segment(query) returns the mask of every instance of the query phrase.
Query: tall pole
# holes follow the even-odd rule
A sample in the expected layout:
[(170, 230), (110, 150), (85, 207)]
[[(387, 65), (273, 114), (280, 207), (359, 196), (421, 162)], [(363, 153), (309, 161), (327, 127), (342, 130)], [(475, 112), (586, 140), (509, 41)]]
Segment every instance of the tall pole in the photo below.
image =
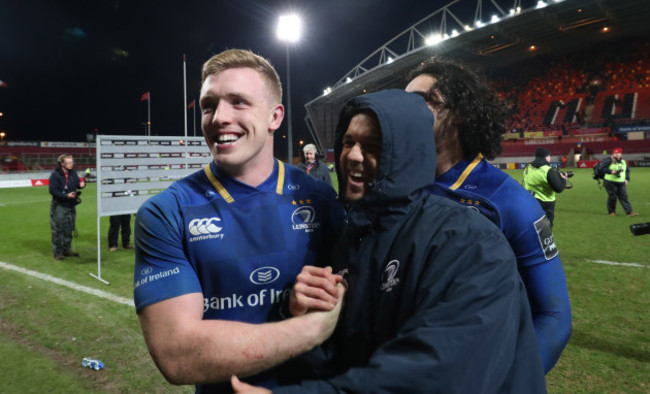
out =
[(293, 164), (293, 154), (292, 125), (291, 102), (290, 50), (290, 44), (296, 42), (300, 37), (301, 23), (300, 19), (297, 15), (293, 14), (291, 15), (281, 15), (278, 22), (277, 36), (280, 40), (286, 42), (287, 82), (287, 106), (288, 128), (287, 132), (288, 154), (288, 163)]
[(292, 127), (291, 104), (291, 94), (290, 61), (290, 55), (289, 46), (287, 43), (286, 48), (287, 70), (287, 105), (288, 127), (287, 135), (288, 145), (288, 163), (293, 165), (292, 135)]
[(149, 93), (149, 96), (147, 101), (148, 103), (148, 114), (147, 131), (147, 135), (150, 136), (151, 136), (151, 120), (150, 115), (151, 113), (150, 108), (150, 104), (151, 98), (150, 100), (151, 93)]
[(186, 57), (184, 53), (183, 55), (183, 92), (184, 124), (184, 136), (186, 141), (187, 139), (188, 130), (187, 121), (187, 104), (186, 83)]

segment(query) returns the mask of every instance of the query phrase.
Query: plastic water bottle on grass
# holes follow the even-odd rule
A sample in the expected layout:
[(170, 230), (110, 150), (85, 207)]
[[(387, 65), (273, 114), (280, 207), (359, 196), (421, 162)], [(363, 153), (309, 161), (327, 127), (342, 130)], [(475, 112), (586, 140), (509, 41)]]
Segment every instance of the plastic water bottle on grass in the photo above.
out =
[(82, 366), (85, 367), (93, 369), (97, 371), (104, 368), (104, 365), (102, 361), (86, 357), (82, 361)]

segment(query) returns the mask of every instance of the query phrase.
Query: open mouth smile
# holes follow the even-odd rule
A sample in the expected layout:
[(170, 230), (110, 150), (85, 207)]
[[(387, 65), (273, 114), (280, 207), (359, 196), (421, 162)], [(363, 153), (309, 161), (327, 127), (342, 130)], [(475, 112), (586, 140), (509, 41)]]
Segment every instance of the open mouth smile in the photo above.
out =
[(233, 144), (241, 138), (241, 135), (233, 134), (222, 134), (220, 135), (219, 135), (216, 141), (218, 145), (231, 145)]
[(348, 174), (349, 178), (354, 182), (361, 183), (363, 183), (363, 176), (361, 172), (355, 171), (350, 171)]

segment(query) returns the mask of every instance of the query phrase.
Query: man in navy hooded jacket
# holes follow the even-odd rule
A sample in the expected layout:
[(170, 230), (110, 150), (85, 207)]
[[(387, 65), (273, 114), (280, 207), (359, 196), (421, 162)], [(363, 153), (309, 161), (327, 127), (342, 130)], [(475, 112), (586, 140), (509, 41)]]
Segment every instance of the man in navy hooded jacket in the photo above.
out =
[[(422, 97), (401, 91), (391, 90), (357, 97), (346, 104), (339, 119), (335, 149), (340, 194), (349, 205), (345, 228), (333, 255), (333, 265), (344, 275), (348, 288), (341, 319), (334, 335), (323, 347), (331, 362), (316, 368), (314, 379), (304, 380), (297, 385), (276, 388), (273, 392), (350, 392), (545, 393), (545, 382), (525, 289), (517, 271), (515, 257), (503, 234), (483, 216), (444, 198), (427, 193), (424, 189), (434, 182), (436, 163), (434, 140), (431, 130), (433, 118)], [(239, 393), (257, 389), (233, 379), (233, 386)], [(304, 277), (297, 282), (315, 284)], [(306, 291), (303, 295), (310, 299), (315, 293)], [(292, 304), (292, 312), (301, 309)]]

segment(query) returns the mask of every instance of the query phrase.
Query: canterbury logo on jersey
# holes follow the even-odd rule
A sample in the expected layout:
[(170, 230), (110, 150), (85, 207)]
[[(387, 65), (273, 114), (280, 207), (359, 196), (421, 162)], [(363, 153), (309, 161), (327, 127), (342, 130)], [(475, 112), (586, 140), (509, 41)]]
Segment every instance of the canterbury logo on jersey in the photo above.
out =
[(195, 236), (188, 240), (192, 242), (209, 239), (222, 239), (225, 235), (220, 233), (223, 227), (219, 226), (221, 219), (218, 217), (213, 217), (209, 218), (196, 218), (189, 222), (188, 229), (189, 233)]

